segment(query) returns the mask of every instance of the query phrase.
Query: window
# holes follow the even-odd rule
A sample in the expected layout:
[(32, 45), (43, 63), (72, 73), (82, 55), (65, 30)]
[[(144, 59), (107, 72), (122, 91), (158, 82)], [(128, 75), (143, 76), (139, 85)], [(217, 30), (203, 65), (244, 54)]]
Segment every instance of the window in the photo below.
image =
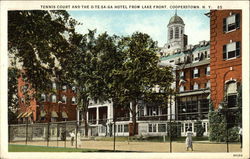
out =
[(52, 89), (57, 89), (56, 83), (54, 81), (52, 84)]
[(199, 89), (199, 85), (195, 82), (193, 88), (193, 90), (198, 90)]
[(234, 14), (228, 17), (223, 19), (223, 32), (228, 32), (239, 28), (240, 26), (240, 14)]
[(148, 127), (148, 129), (149, 127), (148, 132), (156, 132), (156, 124), (149, 124)]
[(41, 102), (46, 102), (46, 95), (45, 94), (41, 94)]
[(182, 84), (179, 88), (179, 92), (183, 92), (185, 90), (183, 85)]
[(170, 31), (170, 39), (173, 39), (173, 28), (171, 28)]
[(210, 80), (208, 80), (206, 84), (206, 88), (210, 88)]
[(240, 42), (234, 42), (224, 45), (223, 46), (223, 59), (225, 60), (238, 57), (240, 56)]
[(205, 73), (208, 77), (210, 74), (210, 66), (207, 66), (205, 69)]
[(199, 69), (195, 68), (193, 71), (193, 78), (198, 78), (199, 76)]
[(128, 132), (128, 125), (126, 125), (128, 124), (124, 125), (124, 132)]
[(25, 86), (21, 86), (21, 89), (22, 93), (26, 93), (28, 89), (28, 85), (23, 85)]
[(23, 98), (21, 98), (21, 103), (24, 104), (25, 103), (25, 99)]
[(158, 107), (148, 107), (147, 111), (147, 115), (152, 116), (158, 115)]
[(75, 93), (76, 93), (76, 87), (74, 85), (72, 88), (72, 92)]
[(122, 132), (122, 125), (117, 125), (117, 126), (118, 131), (116, 132)]
[(66, 104), (67, 100), (67, 98), (64, 94), (62, 98), (62, 103)]
[(51, 97), (52, 102), (55, 103), (57, 102), (56, 95), (54, 93)]
[(231, 83), (227, 84), (227, 103), (229, 108), (234, 107), (238, 106), (237, 105), (237, 83), (235, 82), (229, 82)]
[(166, 124), (158, 124), (158, 132), (166, 132)]
[(177, 27), (175, 27), (175, 39), (178, 39), (179, 37), (179, 28)]
[(185, 123), (185, 129), (186, 131), (190, 128), (192, 132), (192, 123)]
[(72, 99), (71, 103), (73, 104), (77, 104), (76, 99), (75, 97), (72, 97)]
[(180, 72), (179, 73), (180, 79), (184, 79), (184, 72), (182, 71)]
[(65, 85), (63, 85), (62, 88), (63, 91), (66, 91), (67, 90), (67, 86)]

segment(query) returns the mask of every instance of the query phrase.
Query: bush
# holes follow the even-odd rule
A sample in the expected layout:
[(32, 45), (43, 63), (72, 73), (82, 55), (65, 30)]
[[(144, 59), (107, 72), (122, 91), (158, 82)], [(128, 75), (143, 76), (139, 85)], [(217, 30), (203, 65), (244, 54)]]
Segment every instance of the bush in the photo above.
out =
[(238, 127), (235, 127), (228, 129), (228, 141), (233, 142), (238, 142), (239, 140), (239, 134), (238, 136), (239, 128)]
[(202, 137), (204, 132), (205, 132), (205, 128), (202, 126), (202, 122), (201, 121), (197, 121), (198, 122), (195, 122), (196, 136), (198, 137)]
[[(171, 125), (171, 134), (172, 138), (176, 138), (181, 136), (181, 123), (177, 122), (172, 122)], [(170, 122), (167, 127), (167, 135), (170, 136)]]
[(226, 122), (225, 116), (220, 113), (221, 112), (216, 111), (212, 111), (210, 112), (209, 113), (209, 133), (210, 131), (209, 140), (211, 141), (222, 142), (226, 141), (226, 124), (225, 120)]

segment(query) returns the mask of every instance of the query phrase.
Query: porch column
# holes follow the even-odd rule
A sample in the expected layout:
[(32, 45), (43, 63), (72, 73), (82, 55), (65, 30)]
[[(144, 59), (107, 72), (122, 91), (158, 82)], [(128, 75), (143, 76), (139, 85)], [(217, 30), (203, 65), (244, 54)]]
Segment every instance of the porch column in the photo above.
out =
[(86, 114), (86, 115), (87, 120), (86, 118), (87, 122), (88, 124), (89, 114), (89, 110)]
[(145, 103), (144, 106), (144, 116), (147, 116), (147, 107)]
[(96, 107), (96, 123), (98, 126), (99, 122), (99, 107)]

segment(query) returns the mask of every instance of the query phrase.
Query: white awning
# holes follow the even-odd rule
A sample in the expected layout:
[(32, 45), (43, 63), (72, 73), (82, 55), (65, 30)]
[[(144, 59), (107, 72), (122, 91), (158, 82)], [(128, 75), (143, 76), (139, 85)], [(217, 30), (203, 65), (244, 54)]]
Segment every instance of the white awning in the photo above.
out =
[(62, 118), (68, 118), (68, 116), (66, 112), (62, 112)]
[(58, 117), (57, 113), (54, 111), (51, 112), (51, 117), (56, 118)]

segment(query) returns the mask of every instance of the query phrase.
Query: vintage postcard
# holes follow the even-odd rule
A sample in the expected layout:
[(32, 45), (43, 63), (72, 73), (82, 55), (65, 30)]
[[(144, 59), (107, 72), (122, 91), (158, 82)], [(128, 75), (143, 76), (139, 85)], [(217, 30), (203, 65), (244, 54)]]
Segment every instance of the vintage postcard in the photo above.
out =
[(249, 1), (99, 1), (1, 1), (1, 56), (0, 60), (1, 72), (0, 84), (1, 114), (1, 158), (155, 158), (250, 158), (249, 123)]

